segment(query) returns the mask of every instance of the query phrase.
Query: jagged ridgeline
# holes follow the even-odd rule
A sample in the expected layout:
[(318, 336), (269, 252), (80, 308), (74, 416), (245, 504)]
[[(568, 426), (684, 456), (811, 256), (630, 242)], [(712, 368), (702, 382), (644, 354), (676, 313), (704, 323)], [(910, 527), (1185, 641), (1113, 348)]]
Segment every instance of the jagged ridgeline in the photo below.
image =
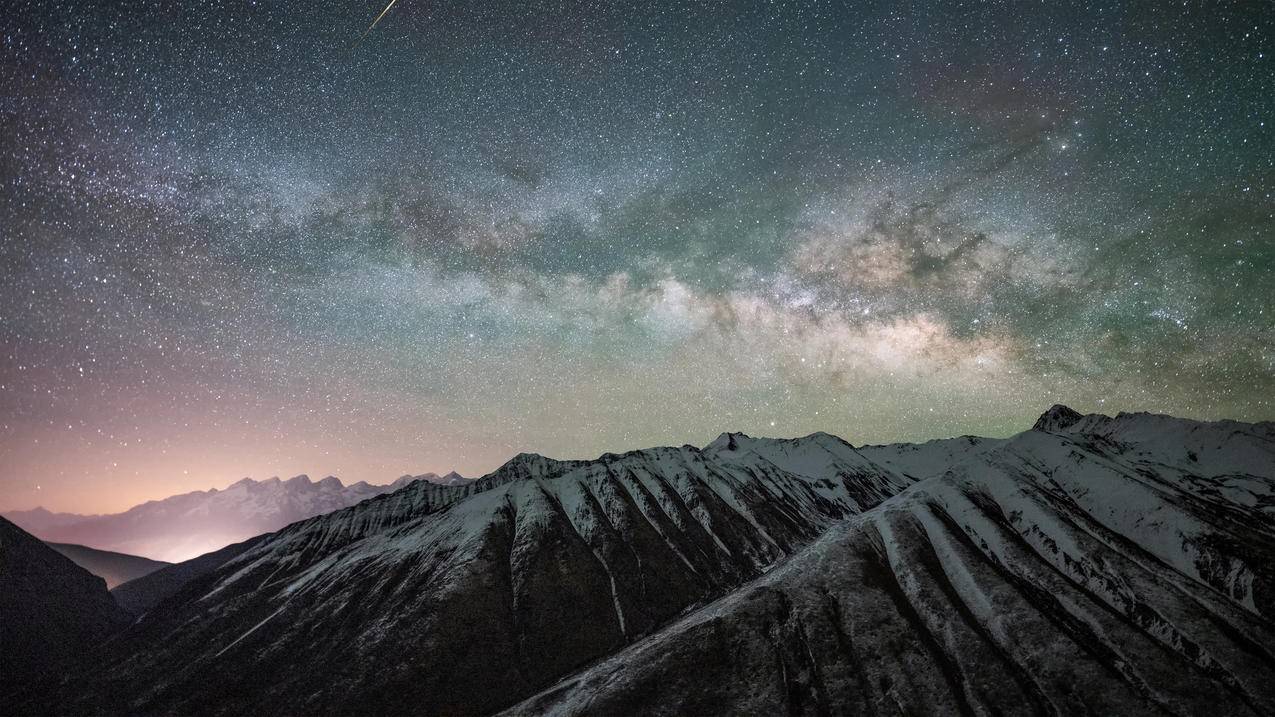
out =
[(525, 453), (477, 481), (457, 487), (419, 481), (346, 509), (290, 525), (196, 565), (178, 564), (121, 586), (137, 619), (91, 652), (91, 664), (60, 684), (25, 690), (13, 703), (42, 711), (128, 713), (547, 713), (1275, 714), (1275, 425), (1200, 422), (1150, 415), (1086, 416), (1055, 406), (1031, 430), (1008, 439), (957, 438), (918, 444), (855, 447), (826, 433), (784, 441), (726, 434), (707, 446), (651, 449), (585, 461), (558, 461)]
[(92, 546), (98, 549), (145, 556), (171, 562), (186, 561), (222, 547), (273, 531), (292, 523), (354, 505), (370, 497), (395, 491), (414, 481), (421, 480), (460, 486), (469, 481), (453, 472), (443, 476), (430, 473), (414, 476), (406, 474), (388, 485), (371, 485), (362, 481), (347, 486), (332, 475), (315, 482), (303, 474), (283, 481), (276, 477), (260, 481), (245, 478), (221, 490), (194, 491), (140, 504), (121, 513), (89, 516), (51, 512), (43, 509), (10, 512), (4, 516), (16, 525), (48, 542)]

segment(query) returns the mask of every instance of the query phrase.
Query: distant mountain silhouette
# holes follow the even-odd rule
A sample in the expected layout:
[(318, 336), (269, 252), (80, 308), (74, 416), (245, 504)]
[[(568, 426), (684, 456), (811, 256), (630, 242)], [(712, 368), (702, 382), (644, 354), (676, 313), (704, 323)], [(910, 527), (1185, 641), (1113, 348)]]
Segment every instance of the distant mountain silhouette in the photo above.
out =
[(404, 476), (388, 485), (372, 485), (362, 481), (346, 487), (338, 478), (330, 476), (314, 483), (304, 474), (284, 481), (277, 478), (261, 481), (245, 478), (222, 490), (196, 491), (138, 505), (120, 514), (84, 516), (50, 512), (42, 508), (8, 513), (4, 516), (29, 532), (49, 542), (72, 544), (170, 562), (186, 560), (279, 528), (296, 521), (340, 509), (399, 488), (411, 482), (421, 480), (459, 485), (467, 481), (454, 472), (445, 476), (429, 473), (418, 476)]

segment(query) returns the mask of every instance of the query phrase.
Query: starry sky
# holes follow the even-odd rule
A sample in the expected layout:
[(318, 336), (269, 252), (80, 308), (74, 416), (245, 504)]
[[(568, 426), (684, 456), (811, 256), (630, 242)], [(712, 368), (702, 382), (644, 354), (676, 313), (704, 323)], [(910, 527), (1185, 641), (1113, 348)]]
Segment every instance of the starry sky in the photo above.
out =
[(784, 437), (825, 430), (858, 444), (1023, 431), (1052, 402), (1090, 411), (1150, 410), (1200, 418), (1275, 419), (1275, 4), (1268, 2), (478, 2), (401, 0), (358, 42), (385, 2), (44, 1), (7, 3), (0, 27), (0, 507), (107, 512), (173, 493), (298, 472), (383, 483), (410, 471), (486, 473), (520, 450), (567, 458), (657, 445), (704, 444), (724, 430)]

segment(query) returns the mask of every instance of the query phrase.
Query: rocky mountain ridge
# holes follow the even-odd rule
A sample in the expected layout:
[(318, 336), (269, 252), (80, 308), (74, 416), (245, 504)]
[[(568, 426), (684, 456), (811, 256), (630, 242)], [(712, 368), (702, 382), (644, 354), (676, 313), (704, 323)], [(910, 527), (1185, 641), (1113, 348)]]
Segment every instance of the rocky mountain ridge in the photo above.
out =
[(726, 433), (706, 446), (663, 447), (568, 462), (522, 453), (489, 475), (457, 487), (418, 481), (337, 512), (293, 523), (178, 577), (180, 564), (141, 579), (168, 585), (153, 595), (136, 622), (103, 648), (87, 685), (50, 698), (63, 711), (236, 713), (240, 711), (430, 713), (756, 712), (1193, 713), (1212, 705), (1235, 713), (1268, 713), (1275, 705), (1275, 603), (1275, 428), (1272, 424), (1206, 423), (1142, 414), (1080, 416), (1056, 406), (1029, 431), (1004, 440), (973, 437), (859, 448), (826, 433), (786, 441)]

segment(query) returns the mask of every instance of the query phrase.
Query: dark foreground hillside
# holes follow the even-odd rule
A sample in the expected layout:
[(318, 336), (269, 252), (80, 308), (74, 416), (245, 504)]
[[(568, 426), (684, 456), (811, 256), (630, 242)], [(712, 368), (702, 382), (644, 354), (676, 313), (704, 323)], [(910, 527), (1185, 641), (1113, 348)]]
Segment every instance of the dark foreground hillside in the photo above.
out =
[(73, 668), (84, 654), (99, 648), (108, 637), (122, 629), (128, 623), (128, 616), (112, 599), (102, 578), (91, 574), (49, 546), (0, 517), (0, 695), (28, 689)]

